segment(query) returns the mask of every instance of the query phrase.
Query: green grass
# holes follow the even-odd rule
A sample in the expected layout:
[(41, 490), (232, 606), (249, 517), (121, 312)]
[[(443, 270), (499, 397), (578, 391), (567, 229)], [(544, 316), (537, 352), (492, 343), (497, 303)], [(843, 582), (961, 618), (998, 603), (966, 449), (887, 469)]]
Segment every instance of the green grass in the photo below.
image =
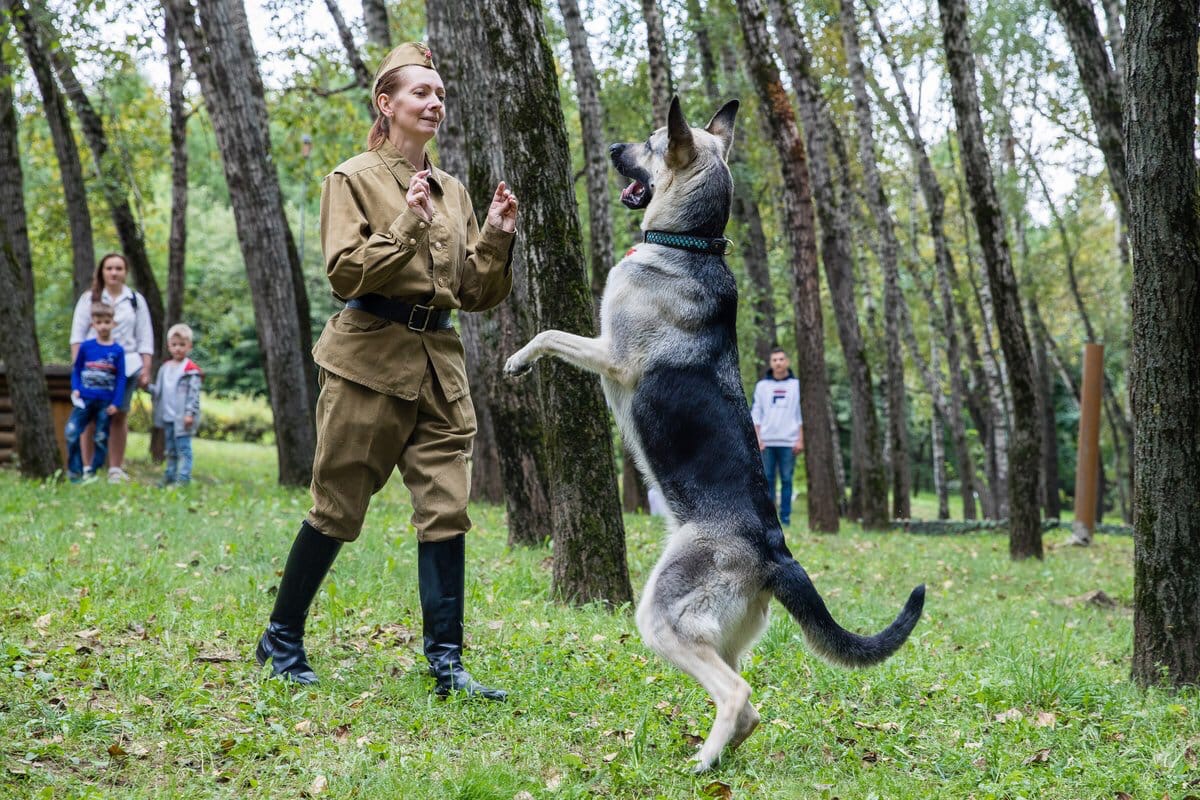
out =
[[(307, 689), (264, 678), (249, 654), (270, 610), (276, 575), (308, 503), (307, 492), (276, 488), (272, 448), (198, 440), (195, 484), (184, 492), (151, 489), (158, 471), (135, 459), (133, 486), (34, 484), (0, 471), (0, 797), (65, 798), (524, 798), (1095, 798), (1200, 796), (1200, 704), (1196, 694), (1143, 693), (1130, 684), (1132, 541), (1105, 535), (1089, 550), (1065, 547), (1065, 531), (1049, 536), (1046, 561), (1013, 564), (1001, 536), (929, 537), (864, 533), (845, 525), (840, 536), (816, 536), (794, 525), (788, 539), (843, 625), (863, 632), (883, 628), (916, 582), (929, 584), (926, 614), (908, 645), (880, 668), (853, 672), (831, 668), (807, 655), (797, 626), (775, 608), (770, 628), (743, 667), (764, 723), (745, 745), (707, 776), (692, 777), (685, 766), (714, 711), (697, 684), (662, 663), (641, 645), (629, 613), (561, 607), (549, 597), (549, 550), (507, 550), (502, 508), (478, 507), (469, 544), (468, 665), (480, 678), (511, 690), (508, 704), (436, 700), (421, 664), (414, 542), (404, 488), (397, 478), (376, 498), (362, 540), (345, 548), (314, 609), (308, 643), (323, 682)], [(658, 554), (663, 533), (659, 520), (628, 517), (630, 568), (637, 588)], [(1098, 588), (1117, 601), (1116, 609), (1065, 601)], [(130, 452), (145, 453), (145, 438), (134, 436)]]

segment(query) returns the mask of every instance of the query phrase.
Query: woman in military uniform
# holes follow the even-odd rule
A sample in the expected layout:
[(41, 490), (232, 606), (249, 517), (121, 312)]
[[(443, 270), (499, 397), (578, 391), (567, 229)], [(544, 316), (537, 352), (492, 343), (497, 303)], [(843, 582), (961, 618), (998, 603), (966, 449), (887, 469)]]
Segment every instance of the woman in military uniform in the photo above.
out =
[(465, 539), (468, 528), (469, 458), (477, 424), (466, 379), (463, 347), (451, 324), (451, 310), (482, 311), (500, 303), (512, 288), (511, 253), (519, 203), (502, 181), (495, 190), (482, 230), (478, 226), (467, 191), (460, 182), (431, 164), (425, 150), (445, 115), (444, 88), (427, 46), (409, 42), (388, 53), (376, 75), (373, 94), (379, 115), (368, 137), (368, 150), (338, 166), (324, 181), (321, 205), (321, 238), (329, 282), (346, 306), (329, 320), (312, 353), (320, 369), (321, 391), (316, 408), (317, 441), (311, 490), (314, 502), (290, 550), (268, 626), (256, 649), (258, 663), (272, 662), (273, 672), (304, 684), (317, 681), (302, 644), (308, 608), (343, 542), (358, 538), (370, 499), (398, 466), (412, 497), (413, 521), (418, 537), (418, 569), (424, 648), (440, 696), (455, 691), (502, 701), (506, 693), (477, 683), (462, 665)]

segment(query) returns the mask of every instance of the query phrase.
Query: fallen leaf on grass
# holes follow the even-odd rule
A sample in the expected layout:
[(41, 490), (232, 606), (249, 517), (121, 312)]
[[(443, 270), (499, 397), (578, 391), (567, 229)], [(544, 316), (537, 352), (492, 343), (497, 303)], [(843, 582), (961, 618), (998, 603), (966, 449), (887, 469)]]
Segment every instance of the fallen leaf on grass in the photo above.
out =
[(602, 760), (606, 763), (610, 763), (614, 761), (618, 756), (618, 752), (613, 752), (607, 754), (603, 756)]
[(1009, 710), (995, 714), (994, 719), (998, 722), (1006, 722), (1019, 720), (1023, 719), (1023, 713), (1019, 710), (1015, 708), (1010, 708)]
[(713, 798), (718, 798), (718, 800), (732, 800), (733, 796), (732, 789), (729, 784), (719, 781), (714, 781), (706, 785), (702, 790), (703, 794)]
[(342, 743), (349, 741), (350, 724), (344, 724), (336, 727), (333, 732), (333, 737), (337, 742)]
[(309, 789), (309, 794), (316, 795), (325, 792), (328, 787), (328, 781), (326, 777), (322, 775), (318, 775), (313, 781)]
[(1043, 711), (1038, 713), (1034, 724), (1038, 727), (1048, 727), (1052, 728), (1056, 727), (1057, 718), (1055, 714), (1051, 712), (1047, 712)]
[(312, 721), (306, 719), (298, 723), (294, 726), (294, 730), (299, 733), (310, 734), (312, 729)]
[(1039, 750), (1035, 753), (1023, 761), (1023, 765), (1027, 765), (1047, 763), (1049, 761), (1050, 753), (1050, 749), (1045, 748)]
[(54, 612), (49, 612), (37, 618), (34, 623), (34, 627), (41, 633), (45, 633), (54, 615)]
[(78, 638), (85, 639), (95, 639), (103, 632), (98, 627), (93, 629), (88, 629), (75, 632), (73, 635)]
[(231, 654), (230, 653), (203, 653), (196, 656), (193, 660), (199, 663), (228, 663), (237, 660), (236, 656)]
[(1100, 608), (1111, 609), (1117, 607), (1117, 602), (1101, 590), (1095, 590), (1076, 596), (1068, 597), (1059, 601), (1060, 604), (1068, 607), (1078, 605), (1091, 605)]
[(694, 747), (698, 747), (703, 744), (703, 738), (693, 733), (684, 732), (683, 737), (688, 744)]
[(513, 800), (534, 800), (534, 796), (529, 792), (524, 790), (519, 792), (514, 796)]
[(128, 756), (128, 753), (123, 749), (121, 745), (117, 743), (112, 743), (107, 749), (108, 754), (112, 757), (118, 759), (124, 758)]
[(1134, 800), (1133, 796), (1123, 791), (1117, 791), (1114, 796), (1114, 800)]

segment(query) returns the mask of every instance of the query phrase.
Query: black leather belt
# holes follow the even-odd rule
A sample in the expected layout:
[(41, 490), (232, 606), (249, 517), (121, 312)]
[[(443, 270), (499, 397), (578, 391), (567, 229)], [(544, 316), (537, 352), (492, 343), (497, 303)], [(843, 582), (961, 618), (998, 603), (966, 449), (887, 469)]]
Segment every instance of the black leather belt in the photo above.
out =
[(346, 301), (346, 307), (363, 311), (388, 320), (405, 325), (411, 330), (418, 332), (450, 329), (452, 325), (451, 310), (416, 304), (407, 303), (377, 294), (367, 294)]

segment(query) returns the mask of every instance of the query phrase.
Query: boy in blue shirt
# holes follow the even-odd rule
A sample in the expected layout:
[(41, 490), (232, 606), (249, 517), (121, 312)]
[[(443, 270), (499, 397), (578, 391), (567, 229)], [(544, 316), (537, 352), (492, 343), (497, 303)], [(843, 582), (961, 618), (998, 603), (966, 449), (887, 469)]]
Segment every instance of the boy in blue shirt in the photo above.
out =
[[(73, 410), (65, 429), (65, 436), (68, 449), (68, 477), (73, 483), (94, 481), (96, 471), (105, 465), (110, 416), (118, 412), (116, 401), (124, 395), (126, 381), (124, 349), (112, 339), (114, 320), (112, 306), (96, 301), (91, 308), (92, 325), (96, 332), (96, 338), (82, 342), (73, 366), (71, 378)], [(90, 466), (82, 467), (80, 435), (94, 419), (95, 423), (93, 460)]]

